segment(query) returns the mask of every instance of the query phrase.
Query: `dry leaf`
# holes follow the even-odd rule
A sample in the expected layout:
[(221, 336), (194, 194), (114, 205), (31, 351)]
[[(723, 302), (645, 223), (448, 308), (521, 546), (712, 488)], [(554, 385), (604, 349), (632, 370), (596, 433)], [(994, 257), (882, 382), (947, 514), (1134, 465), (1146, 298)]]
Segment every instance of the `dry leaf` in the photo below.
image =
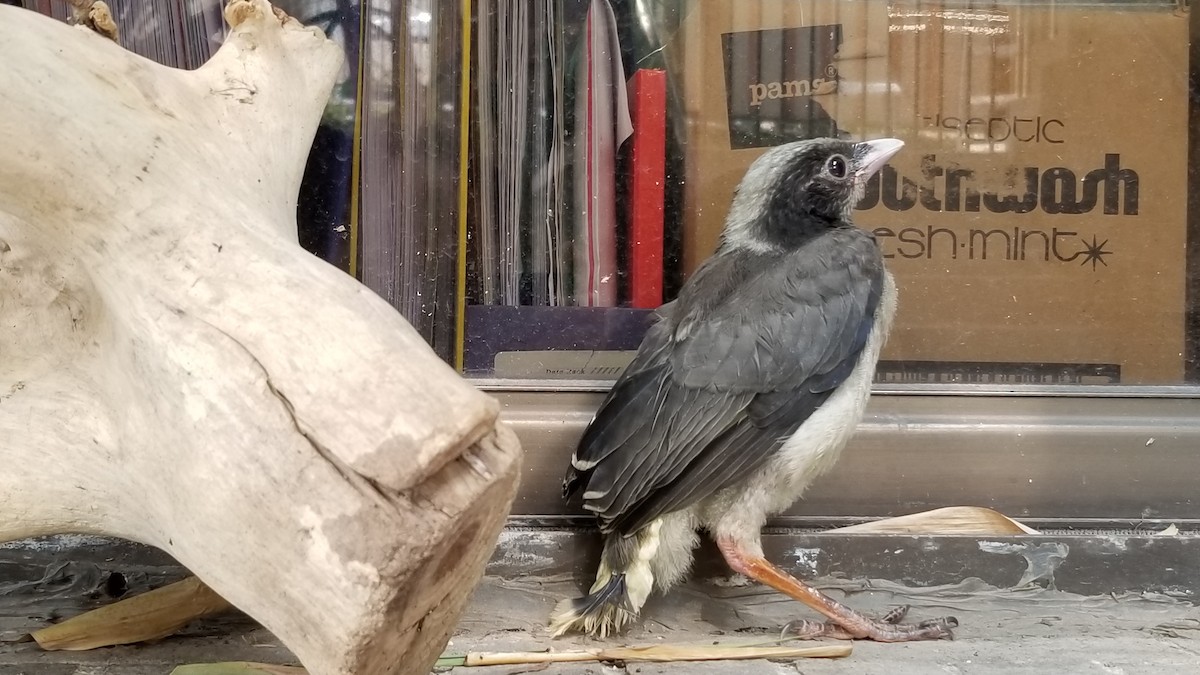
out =
[(32, 632), (32, 636), (42, 649), (75, 651), (155, 640), (172, 635), (194, 620), (231, 610), (232, 606), (194, 576), (183, 580), (77, 616), (57, 624)]
[(981, 507), (956, 506), (942, 508), (829, 530), (833, 533), (914, 534), (947, 534), (1000, 536), (1005, 535), (1038, 534), (1035, 530), (994, 510)]

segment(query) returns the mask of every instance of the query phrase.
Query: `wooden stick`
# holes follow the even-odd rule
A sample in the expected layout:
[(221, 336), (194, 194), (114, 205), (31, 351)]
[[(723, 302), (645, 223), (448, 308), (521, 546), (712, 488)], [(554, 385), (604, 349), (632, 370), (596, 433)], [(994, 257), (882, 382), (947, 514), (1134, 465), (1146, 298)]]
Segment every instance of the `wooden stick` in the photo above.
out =
[(852, 647), (848, 644), (832, 644), (808, 647), (704, 645), (688, 646), (659, 645), (642, 647), (621, 647), (555, 652), (467, 652), (465, 659), (465, 666), (478, 666), (597, 661), (654, 662), (710, 661), (717, 660), (774, 659), (815, 658), (837, 658), (851, 655)]
[(223, 663), (193, 664), (179, 666), (172, 670), (170, 675), (307, 675), (307, 671), (302, 667), (286, 666), (248, 662), (227, 662)]
[(84, 613), (62, 622), (33, 632), (32, 637), (42, 649), (76, 651), (156, 640), (174, 634), (193, 620), (226, 612), (233, 606), (194, 576), (183, 580), (113, 604)]

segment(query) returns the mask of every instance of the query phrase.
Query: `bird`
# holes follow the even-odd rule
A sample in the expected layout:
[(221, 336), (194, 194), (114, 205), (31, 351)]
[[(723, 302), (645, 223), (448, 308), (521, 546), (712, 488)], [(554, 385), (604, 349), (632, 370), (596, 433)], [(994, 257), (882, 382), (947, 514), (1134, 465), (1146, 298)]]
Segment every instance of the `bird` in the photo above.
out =
[(552, 634), (580, 633), (603, 638), (620, 632), (636, 620), (652, 590), (666, 591), (686, 577), (702, 530), (710, 534), (731, 570), (807, 604), (827, 620), (792, 623), (798, 636), (901, 641), (952, 638), (953, 616), (912, 624), (901, 623), (906, 606), (877, 619), (857, 612), (765, 560), (760, 533), (768, 517), (789, 507), (812, 481), (833, 465), (865, 410), (877, 362), (897, 306), (897, 289), (873, 234), (852, 224), (852, 212), (869, 178), (903, 147), (903, 141), (888, 138), (862, 141), (818, 137), (787, 143), (764, 152), (749, 166), (735, 190), (716, 251), (694, 271), (674, 300), (659, 308), (634, 357), (612, 387), (575, 448), (563, 484), (563, 497), (577, 500), (594, 515), (605, 540), (594, 584), (584, 597), (561, 600), (549, 621)]

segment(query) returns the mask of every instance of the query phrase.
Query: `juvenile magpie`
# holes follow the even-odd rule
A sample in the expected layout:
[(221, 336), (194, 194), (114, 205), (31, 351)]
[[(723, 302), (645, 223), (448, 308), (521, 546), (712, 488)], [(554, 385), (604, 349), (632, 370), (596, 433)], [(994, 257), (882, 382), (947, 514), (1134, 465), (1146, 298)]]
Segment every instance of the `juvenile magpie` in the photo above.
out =
[(579, 442), (563, 484), (565, 498), (581, 493), (584, 508), (594, 513), (606, 538), (596, 579), (587, 596), (560, 602), (551, 623), (555, 634), (577, 631), (603, 637), (634, 621), (653, 588), (665, 591), (687, 574), (701, 528), (713, 536), (730, 568), (807, 604), (829, 620), (799, 623), (804, 636), (906, 641), (951, 637), (952, 616), (913, 625), (899, 624), (903, 609), (878, 620), (862, 615), (793, 577), (763, 557), (760, 531), (768, 517), (791, 506), (813, 479), (831, 467), (863, 414), (878, 357), (896, 307), (896, 290), (873, 235), (854, 226), (850, 214), (869, 177), (904, 145), (899, 140), (885, 139), (856, 143), (826, 138), (795, 142), (768, 150), (753, 163), (738, 186), (716, 252), (697, 269), (675, 300), (660, 308), (635, 357), (613, 387)]

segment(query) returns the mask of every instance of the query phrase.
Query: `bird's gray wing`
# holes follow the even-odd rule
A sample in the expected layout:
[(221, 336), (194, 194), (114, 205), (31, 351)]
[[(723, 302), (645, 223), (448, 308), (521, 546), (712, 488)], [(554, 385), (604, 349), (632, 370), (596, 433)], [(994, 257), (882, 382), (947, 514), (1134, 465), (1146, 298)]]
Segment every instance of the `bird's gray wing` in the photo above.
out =
[(678, 510), (743, 479), (762, 466), (789, 435), (849, 376), (869, 337), (882, 287), (882, 263), (872, 241), (855, 238), (824, 243), (830, 250), (808, 250), (805, 255), (766, 256), (747, 254), (718, 256), (698, 271), (689, 294), (663, 309), (661, 319), (649, 330), (636, 357), (610, 392), (578, 445), (565, 485), (567, 495), (582, 489), (585, 508), (596, 513), (604, 530), (631, 533), (661, 515)]

